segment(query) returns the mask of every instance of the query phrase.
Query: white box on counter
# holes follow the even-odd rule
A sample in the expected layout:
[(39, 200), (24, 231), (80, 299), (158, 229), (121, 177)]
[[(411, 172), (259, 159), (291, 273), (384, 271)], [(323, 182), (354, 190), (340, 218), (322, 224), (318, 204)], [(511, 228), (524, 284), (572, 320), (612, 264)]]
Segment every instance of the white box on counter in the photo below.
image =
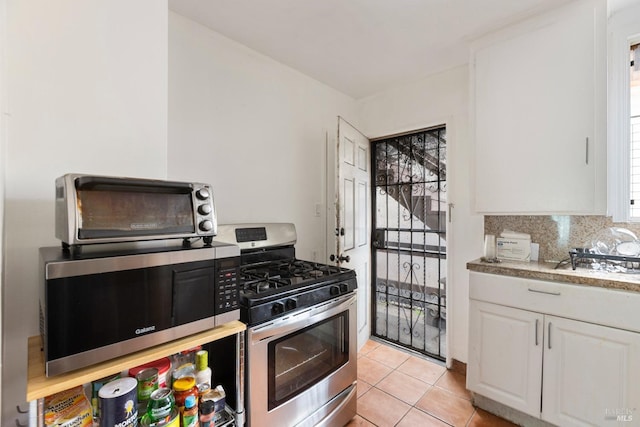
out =
[(502, 237), (498, 237), (496, 240), (496, 255), (498, 259), (520, 261), (530, 261), (531, 255), (531, 239), (508, 238)]

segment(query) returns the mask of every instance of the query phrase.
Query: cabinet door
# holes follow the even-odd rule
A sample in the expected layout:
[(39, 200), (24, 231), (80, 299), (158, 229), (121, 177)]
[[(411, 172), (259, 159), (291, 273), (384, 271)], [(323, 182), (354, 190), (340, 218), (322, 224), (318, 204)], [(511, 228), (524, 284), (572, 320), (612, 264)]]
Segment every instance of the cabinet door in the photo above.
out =
[(470, 390), (501, 403), (536, 417), (540, 417), (540, 400), (542, 372), (542, 337), (543, 316), (537, 313), (471, 300), (470, 302), (469, 359), (467, 377), (467, 386)]
[[(557, 425), (568, 426), (640, 425), (640, 415), (637, 411), (640, 406), (640, 334), (622, 330), (545, 315), (545, 334), (542, 419)], [(619, 424), (615, 421), (627, 421)]]
[[(607, 82), (596, 71), (598, 57), (605, 65), (606, 59), (597, 52), (595, 9), (582, 4), (570, 13), (559, 12), (511, 28), (487, 46), (475, 50), (473, 57), (474, 73), (476, 197), (476, 211), (490, 213), (596, 213), (596, 209), (604, 207), (604, 195), (597, 194), (602, 199), (596, 204), (597, 174), (605, 170), (598, 163), (604, 142), (598, 132), (604, 128), (596, 114), (596, 95)], [(607, 35), (597, 33), (604, 40)]]

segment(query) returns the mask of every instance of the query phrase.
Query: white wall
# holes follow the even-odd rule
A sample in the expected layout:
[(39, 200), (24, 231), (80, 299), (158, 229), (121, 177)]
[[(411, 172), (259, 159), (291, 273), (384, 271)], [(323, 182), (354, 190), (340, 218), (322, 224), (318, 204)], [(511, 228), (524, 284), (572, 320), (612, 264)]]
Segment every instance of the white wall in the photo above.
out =
[(483, 216), (472, 213), (470, 171), (472, 163), (468, 120), (469, 86), (468, 67), (462, 66), (358, 101), (359, 115), (363, 132), (371, 138), (376, 138), (402, 132), (443, 124), (447, 125), (447, 147), (448, 202), (455, 204), (447, 233), (449, 274), (447, 279), (449, 352), (451, 357), (462, 362), (467, 362), (468, 316), (468, 273), (466, 269), (467, 262), (480, 256), (482, 252)]
[[(338, 114), (355, 122), (355, 100), (302, 74), (177, 14), (169, 12), (169, 154), (168, 174), (171, 179), (203, 180), (212, 184), (220, 223), (282, 221), (295, 223), (298, 234), (296, 252), (299, 258), (324, 260), (326, 207), (325, 182), (325, 131), (335, 140)], [(321, 215), (316, 217), (316, 204), (320, 204)]]
[[(5, 48), (6, 50), (6, 0), (0, 0), (0, 332), (4, 323), (2, 319), (2, 303), (4, 291), (4, 214), (6, 155), (7, 140), (6, 136), (7, 124), (6, 126), (7, 114), (6, 73)], [(0, 384), (2, 384), (2, 363), (0, 363)], [(2, 387), (0, 387), (0, 406), (2, 401)], [(2, 353), (2, 341), (0, 338), (0, 356)]]
[[(167, 165), (167, 2), (155, 0), (121, 0), (99, 1), (73, 0), (6, 0), (7, 37), (6, 54), (6, 86), (8, 98), (7, 142), (5, 156), (6, 180), (5, 185), (3, 309), (2, 425), (15, 425), (16, 403), (25, 408), (27, 336), (38, 335), (38, 291), (40, 284), (37, 247), (60, 244), (54, 237), (54, 181), (56, 177), (69, 172), (165, 178)], [(76, 333), (85, 333), (80, 324)]]

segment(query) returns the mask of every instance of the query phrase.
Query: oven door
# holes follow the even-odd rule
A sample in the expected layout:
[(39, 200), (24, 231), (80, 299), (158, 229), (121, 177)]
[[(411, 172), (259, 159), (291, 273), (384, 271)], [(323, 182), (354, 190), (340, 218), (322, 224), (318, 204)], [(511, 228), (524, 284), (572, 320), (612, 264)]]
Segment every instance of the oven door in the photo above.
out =
[(355, 386), (357, 374), (356, 361), (356, 294), (349, 294), (249, 329), (247, 333), (248, 357), (248, 420), (250, 425), (255, 421), (255, 425), (299, 425), (313, 419), (311, 425), (327, 423), (329, 417), (334, 421), (342, 418), (347, 421), (355, 415)]

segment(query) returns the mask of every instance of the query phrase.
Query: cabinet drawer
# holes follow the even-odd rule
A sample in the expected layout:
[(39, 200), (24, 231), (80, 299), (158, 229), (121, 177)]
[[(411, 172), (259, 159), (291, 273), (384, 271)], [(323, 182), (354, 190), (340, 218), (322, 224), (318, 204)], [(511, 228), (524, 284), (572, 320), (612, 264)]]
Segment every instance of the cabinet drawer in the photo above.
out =
[(470, 272), (470, 282), (469, 295), (470, 299), (476, 300), (573, 319), (632, 331), (640, 332), (640, 293), (583, 285), (568, 284), (474, 272)]

